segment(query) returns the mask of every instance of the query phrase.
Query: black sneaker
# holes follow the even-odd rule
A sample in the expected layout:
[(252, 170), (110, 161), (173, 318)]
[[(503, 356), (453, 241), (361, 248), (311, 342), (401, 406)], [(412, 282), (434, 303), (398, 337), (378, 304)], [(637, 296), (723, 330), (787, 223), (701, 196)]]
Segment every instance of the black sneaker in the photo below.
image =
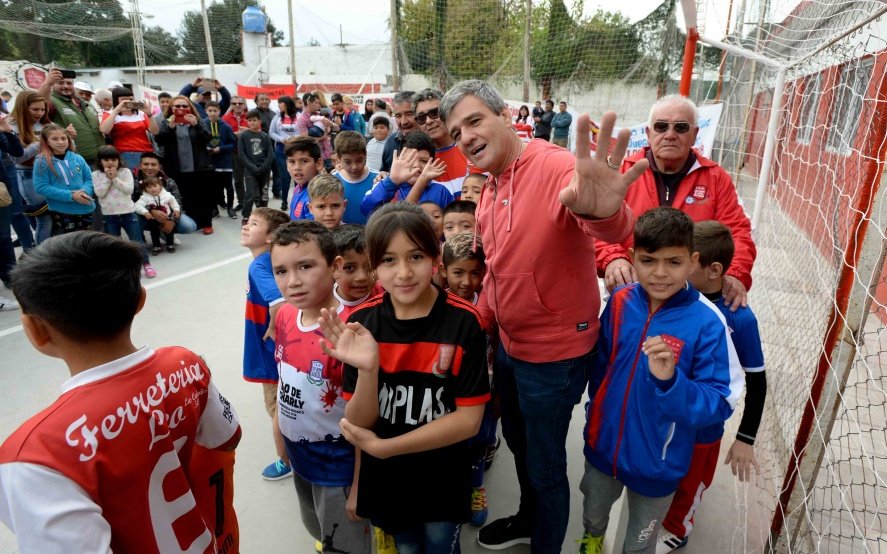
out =
[(487, 549), (494, 550), (504, 550), (519, 544), (531, 544), (531, 532), (529, 528), (521, 524), (516, 515), (509, 517), (496, 520), (480, 529), (477, 536), (477, 541), (479, 545)]
[(236, 211), (241, 211), (242, 209), (242, 203), (238, 203), (233, 209)]
[(281, 211), (287, 212), (289, 211), (289, 207), (287, 202), (283, 201), (281, 205)]
[(233, 208), (227, 208), (227, 213), (230, 219), (236, 219), (239, 217), (238, 216), (236, 212)]
[(219, 217), (220, 215), (218, 208), (214, 208), (213, 210), (212, 217), (214, 219)]

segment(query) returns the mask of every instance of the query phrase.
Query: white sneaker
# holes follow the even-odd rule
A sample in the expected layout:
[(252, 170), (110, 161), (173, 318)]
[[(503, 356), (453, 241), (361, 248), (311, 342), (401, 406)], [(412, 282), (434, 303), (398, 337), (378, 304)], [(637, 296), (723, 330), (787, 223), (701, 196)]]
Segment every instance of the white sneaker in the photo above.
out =
[(686, 537), (681, 538), (663, 528), (661, 528), (658, 536), (655, 554), (667, 554), (673, 551), (685, 547), (689, 539)]
[(0, 296), (0, 311), (8, 311), (19, 310), (20, 308), (19, 304), (14, 300), (6, 298), (7, 297)]
[(181, 241), (178, 236), (174, 235), (174, 245), (180, 245), (182, 244)]

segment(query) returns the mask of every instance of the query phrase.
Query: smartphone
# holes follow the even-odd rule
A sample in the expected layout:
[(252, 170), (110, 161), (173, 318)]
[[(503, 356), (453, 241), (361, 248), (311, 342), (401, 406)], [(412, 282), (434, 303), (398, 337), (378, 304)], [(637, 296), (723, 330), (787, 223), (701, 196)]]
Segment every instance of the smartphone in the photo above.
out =
[(139, 110), (143, 109), (145, 105), (144, 102), (140, 101), (133, 101), (128, 103), (129, 105), (129, 109), (134, 110)]
[(67, 79), (75, 79), (77, 75), (75, 70), (60, 69), (62, 77), (62, 78)]
[(184, 116), (191, 113), (189, 109), (185, 108), (179, 109), (175, 108), (173, 109), (174, 115), (174, 119), (175, 123), (180, 124), (188, 124)]

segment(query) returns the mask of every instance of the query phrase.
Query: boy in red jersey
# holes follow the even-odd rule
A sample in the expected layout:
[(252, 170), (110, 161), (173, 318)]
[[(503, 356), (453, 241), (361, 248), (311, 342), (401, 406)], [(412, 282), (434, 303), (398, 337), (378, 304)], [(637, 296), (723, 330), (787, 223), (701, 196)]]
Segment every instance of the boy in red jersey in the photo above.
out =
[(146, 292), (140, 285), (141, 253), (130, 243), (102, 233), (83, 231), (48, 240), (17, 267), (13, 280), (26, 336), (38, 352), (64, 360), (71, 374), (56, 402), (21, 426), (0, 448), (0, 518), (18, 537), (20, 553), (74, 552), (215, 552), (217, 547), (212, 532), (195, 503), (188, 468), (195, 445), (223, 451), (233, 450), (240, 440), (240, 427), (231, 405), (215, 388), (209, 371), (197, 354), (180, 347), (153, 348), (133, 346), (130, 334), (133, 318), (144, 304)]
[(271, 258), (275, 280), (286, 302), (276, 314), (276, 352), (280, 382), (278, 389), (278, 421), (291, 465), (303, 525), (319, 544), (318, 551), (371, 554), (369, 525), (356, 517), (355, 448), (343, 438), (339, 423), (345, 416), (342, 362), (326, 354), (322, 349), (318, 320), (322, 308), (334, 309), (341, 318), (347, 318), (352, 309), (337, 300), (334, 291), (334, 275), (342, 270), (342, 258), (338, 256), (333, 233), (318, 221), (292, 221), (278, 228), (272, 238)]

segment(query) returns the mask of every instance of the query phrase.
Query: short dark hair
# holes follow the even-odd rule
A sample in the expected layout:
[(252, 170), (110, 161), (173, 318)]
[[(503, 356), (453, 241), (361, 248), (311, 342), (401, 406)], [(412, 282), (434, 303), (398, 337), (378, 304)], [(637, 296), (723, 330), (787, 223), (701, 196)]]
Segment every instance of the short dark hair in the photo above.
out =
[(373, 124), (372, 126), (374, 127), (382, 125), (389, 129), (390, 129), (390, 121), (388, 117), (384, 117), (380, 116), (373, 120)]
[(481, 266), (485, 266), (485, 256), (482, 243), (481, 238), (472, 233), (459, 233), (449, 237), (444, 243), (442, 260), (444, 267), (448, 267), (456, 262), (464, 260), (478, 260)]
[(474, 215), (476, 211), (476, 203), (468, 200), (455, 200), (446, 206), (443, 211), (444, 216), (450, 213), (466, 213)]
[(148, 158), (157, 160), (158, 162), (162, 164), (160, 156), (155, 153), (156, 152), (151, 151), (147, 151), (142, 153), (140, 157), (140, 161), (145, 159)]
[(383, 111), (387, 110), (388, 106), (387, 102), (383, 99), (379, 98), (375, 98), (374, 103), (375, 107)]
[(286, 141), (284, 145), (284, 153), (287, 158), (295, 152), (306, 152), (316, 161), (322, 158), (321, 148), (314, 138), (305, 136), (299, 136)]
[(416, 130), (410, 132), (405, 136), (402, 147), (429, 152), (431, 159), (434, 159), (436, 154), (436, 149), (434, 143), (429, 135), (421, 131)]
[(43, 319), (61, 334), (72, 340), (89, 341), (114, 338), (128, 329), (137, 311), (141, 293), (140, 275), (142, 267), (142, 252), (134, 243), (103, 233), (91, 231), (81, 231), (50, 238), (20, 261), (12, 273), (12, 287), (23, 313)]
[(685, 247), (691, 255), (694, 251), (694, 223), (686, 214), (679, 210), (671, 207), (659, 207), (648, 211), (641, 215), (637, 220), (634, 231), (634, 249), (643, 249), (648, 252), (653, 253), (662, 248), (671, 247)]
[(313, 241), (318, 245), (320, 251), (328, 265), (332, 265), (338, 255), (334, 237), (331, 231), (318, 222), (311, 220), (298, 220), (285, 223), (272, 233), (271, 244), (272, 251), (275, 246), (285, 246)]
[(251, 215), (254, 215), (267, 223), (268, 227), (267, 232), (270, 233), (274, 231), (282, 225), (290, 221), (289, 216), (285, 213), (283, 211), (267, 207), (257, 207), (252, 210)]
[(695, 223), (694, 228), (694, 242), (696, 251), (699, 252), (699, 263), (701, 267), (706, 267), (718, 261), (725, 271), (729, 268), (736, 250), (730, 229), (718, 221), (709, 220)]
[(101, 164), (101, 160), (110, 159), (114, 159), (118, 161), (118, 169), (124, 169), (126, 166), (119, 152), (115, 147), (108, 145), (99, 148), (96, 157), (96, 170), (102, 171), (103, 169)]
[(367, 249), (366, 241), (365, 228), (363, 225), (355, 224), (344, 224), (337, 227), (332, 230), (338, 254), (342, 256), (347, 252), (352, 250), (359, 254), (365, 253)]
[(160, 92), (158, 95), (158, 100), (161, 99), (169, 98), (170, 100), (172, 97), (172, 95), (170, 93), (166, 92)]
[(330, 100), (332, 102), (336, 102), (343, 101), (343, 97), (341, 93), (336, 92), (331, 95)]
[(133, 92), (129, 89), (124, 87), (115, 87), (111, 90), (112, 98), (112, 102), (113, 106), (117, 106), (121, 97), (134, 96)]
[(214, 100), (209, 100), (211, 101), (207, 101), (204, 105), (204, 109), (211, 107), (219, 108), (217, 109), (221, 110), (221, 108), (220, 103)]
[(335, 151), (338, 156), (349, 154), (366, 154), (366, 141), (362, 135), (355, 131), (344, 131), (337, 134), (335, 141)]
[(385, 253), (392, 238), (398, 231), (402, 231), (413, 244), (421, 251), (433, 259), (437, 259), (440, 254), (440, 242), (431, 220), (420, 207), (414, 204), (403, 202), (384, 204), (371, 215), (366, 228), (366, 240), (370, 265), (374, 269), (381, 265)]
[(257, 119), (262, 120), (261, 113), (258, 109), (252, 109), (247, 112), (246, 117), (247, 120), (252, 119)]

